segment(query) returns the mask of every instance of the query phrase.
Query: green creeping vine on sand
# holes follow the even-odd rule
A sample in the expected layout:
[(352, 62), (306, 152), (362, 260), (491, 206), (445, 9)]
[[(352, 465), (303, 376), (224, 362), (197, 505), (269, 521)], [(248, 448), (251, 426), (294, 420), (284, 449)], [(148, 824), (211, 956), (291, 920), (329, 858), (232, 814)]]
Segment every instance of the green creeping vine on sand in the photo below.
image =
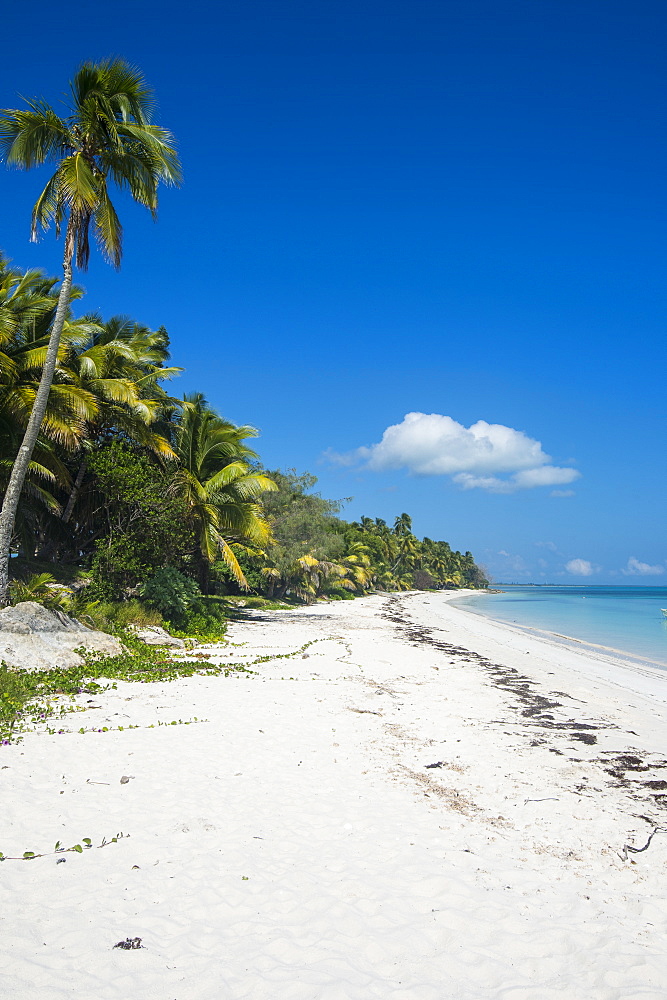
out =
[[(75, 731), (78, 734), (112, 732), (120, 732), (142, 728), (154, 728), (168, 726), (185, 725), (198, 724), (208, 722), (208, 719), (200, 719), (195, 717), (191, 720), (173, 720), (169, 722), (158, 721), (144, 726), (137, 724), (130, 724), (123, 726), (111, 727), (107, 726), (99, 727), (82, 727)], [(70, 734), (72, 731), (61, 729), (55, 729), (47, 726), (42, 732), (46, 735), (55, 735)]]
[[(215, 664), (203, 659), (171, 659), (162, 647), (149, 646), (129, 633), (121, 636), (125, 651), (118, 656), (108, 656), (81, 649), (76, 650), (85, 660), (77, 667), (39, 671), (8, 668), (4, 662), (0, 666), (0, 745), (8, 745), (21, 739), (18, 733), (25, 732), (55, 716), (61, 716), (86, 709), (70, 703), (81, 693), (96, 694), (117, 687), (117, 681), (145, 683), (170, 681), (195, 675), (223, 676), (238, 675), (252, 676), (257, 673), (252, 668), (264, 663), (280, 659), (289, 659), (301, 655), (314, 643), (327, 640), (311, 640), (292, 652), (261, 655), (246, 663)], [(68, 706), (53, 701), (64, 697), (71, 699)]]
[[(82, 842), (67, 848), (62, 847), (60, 841), (56, 842), (54, 850), (50, 852), (37, 853), (30, 851), (25, 851), (22, 856), (12, 857), (6, 856), (0, 851), (0, 861), (27, 861), (42, 857), (71, 852), (82, 853), (86, 850), (92, 849), (93, 846), (91, 838), (82, 838)], [(105, 837), (97, 847), (99, 849), (116, 842), (121, 839), (129, 837), (131, 835), (120, 832), (107, 841)]]

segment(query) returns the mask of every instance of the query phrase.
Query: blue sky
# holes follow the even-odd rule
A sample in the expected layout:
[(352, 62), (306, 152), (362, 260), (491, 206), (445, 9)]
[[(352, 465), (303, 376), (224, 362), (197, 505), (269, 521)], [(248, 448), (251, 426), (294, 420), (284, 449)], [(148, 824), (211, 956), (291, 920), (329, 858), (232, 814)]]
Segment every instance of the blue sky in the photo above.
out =
[[(655, 584), (667, 581), (665, 531), (665, 101), (667, 7), (661, 2), (432, 0), (287, 0), (149, 5), (143, 0), (85, 7), (34, 2), (29, 16), (46, 30), (28, 33), (18, 6), (4, 14), (4, 37), (23, 40), (4, 49), (0, 106), (18, 106), (17, 94), (46, 96), (55, 105), (80, 61), (118, 54), (139, 65), (158, 94), (159, 120), (177, 135), (186, 177), (182, 189), (163, 191), (158, 224), (119, 197), (127, 239), (119, 275), (97, 259), (79, 280), (88, 291), (82, 306), (169, 329), (175, 363), (185, 366), (179, 391), (202, 390), (225, 417), (260, 428), (258, 449), (266, 465), (312, 470), (327, 496), (350, 497), (346, 517), (412, 515), (415, 531), (472, 551), (497, 580)], [(61, 248), (50, 235), (37, 246), (28, 243), (29, 217), (41, 177), (0, 170), (0, 247), (17, 263), (58, 273)]]

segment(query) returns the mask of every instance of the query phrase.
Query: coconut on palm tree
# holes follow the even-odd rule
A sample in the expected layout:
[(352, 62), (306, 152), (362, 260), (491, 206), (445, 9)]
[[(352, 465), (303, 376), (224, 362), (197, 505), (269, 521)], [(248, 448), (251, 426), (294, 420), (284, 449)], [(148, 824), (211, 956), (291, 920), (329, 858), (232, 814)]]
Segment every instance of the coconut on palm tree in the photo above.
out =
[(118, 268), (122, 257), (122, 227), (109, 195), (109, 181), (130, 193), (134, 200), (156, 215), (159, 183), (179, 183), (180, 166), (170, 133), (152, 123), (154, 104), (152, 92), (138, 71), (119, 58), (96, 63), (85, 63), (77, 72), (70, 86), (71, 102), (68, 115), (61, 117), (45, 100), (29, 100), (25, 109), (6, 109), (0, 116), (0, 154), (8, 165), (25, 170), (51, 163), (57, 166), (34, 206), (32, 217), (32, 239), (54, 224), (58, 236), (64, 231), (63, 277), (40, 381), (28, 425), (11, 474), (0, 515), (0, 604), (8, 603), (8, 564), (15, 518), (21, 492), (46, 410), (57, 360), (60, 341), (71, 297), (74, 264), (85, 271), (89, 261), (91, 228), (104, 256)]

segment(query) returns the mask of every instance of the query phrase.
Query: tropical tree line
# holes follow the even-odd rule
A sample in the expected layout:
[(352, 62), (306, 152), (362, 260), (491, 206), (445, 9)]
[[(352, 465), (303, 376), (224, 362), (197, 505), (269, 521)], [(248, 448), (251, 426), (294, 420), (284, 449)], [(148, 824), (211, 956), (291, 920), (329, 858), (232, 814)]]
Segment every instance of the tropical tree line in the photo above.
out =
[[(239, 427), (219, 417), (200, 394), (176, 398), (165, 388), (180, 369), (169, 365), (169, 338), (164, 328), (154, 331), (121, 315), (105, 321), (97, 314), (74, 318), (68, 309), (60, 339), (52, 386), (17, 509), (12, 548), (30, 558), (58, 563), (90, 563), (134, 531), (137, 522), (148, 518), (147, 493), (151, 483), (155, 492), (156, 520), (171, 515), (178, 525), (169, 530), (179, 536), (187, 524), (190, 541), (183, 548), (205, 589), (209, 563), (222, 559), (239, 585), (246, 584), (231, 542), (262, 544), (269, 538), (269, 528), (259, 501), (263, 493), (275, 487), (267, 477), (248, 463), (257, 457), (245, 441), (258, 433), (251, 427)], [(20, 272), (0, 256), (0, 474), (6, 484), (34, 404), (58, 299), (57, 282), (37, 272)]]
[(343, 599), (375, 590), (396, 591), (416, 589), (477, 588), (489, 585), (484, 573), (476, 564), (471, 554), (452, 550), (448, 543), (414, 536), (410, 515), (404, 513), (396, 517), (391, 528), (385, 520), (362, 517), (360, 521), (347, 522), (339, 516), (343, 501), (330, 500), (313, 491), (318, 480), (309, 473), (299, 474), (294, 469), (268, 471), (277, 489), (263, 496), (263, 505), (271, 533), (268, 544), (261, 550), (244, 549), (239, 556), (245, 573), (256, 590), (269, 598), (282, 599), (291, 595), (306, 602), (323, 596)]
[[(310, 474), (264, 469), (249, 443), (258, 432), (250, 425), (238, 426), (220, 417), (200, 393), (178, 397), (170, 393), (171, 381), (182, 370), (171, 364), (168, 335), (164, 327), (154, 331), (127, 317), (73, 316), (70, 308), (63, 323), (52, 387), (17, 511), (12, 547), (21, 557), (16, 566), (50, 564), (89, 571), (91, 595), (118, 601), (137, 594), (150, 577), (167, 566), (194, 580), (202, 594), (254, 591), (268, 598), (310, 600), (324, 595), (341, 596), (386, 590), (486, 585), (486, 580), (469, 553), (454, 552), (446, 542), (416, 538), (409, 515), (401, 514), (392, 526), (377, 518), (348, 523), (340, 517), (341, 504), (314, 493), (316, 478)], [(0, 257), (0, 474), (6, 482), (36, 394), (58, 299), (57, 280), (34, 271), (22, 272)]]
[(122, 255), (122, 227), (110, 197), (111, 183), (156, 215), (158, 185), (180, 183), (180, 165), (171, 134), (153, 122), (154, 99), (140, 72), (119, 59), (83, 64), (71, 82), (69, 106), (64, 117), (42, 99), (0, 113), (0, 155), (8, 165), (26, 170), (50, 164), (55, 168), (32, 209), (32, 238), (52, 226), (64, 239), (62, 278), (48, 277), (38, 270), (21, 271), (0, 255), (0, 484), (4, 496), (0, 516), (0, 603), (7, 602), (10, 568), (25, 576), (26, 567), (68, 567), (86, 575), (89, 597), (110, 601), (172, 593), (174, 605), (184, 611), (197, 594), (255, 591), (270, 598), (303, 600), (417, 586), (479, 586), (486, 581), (469, 554), (453, 553), (446, 543), (415, 538), (408, 514), (400, 515), (391, 528), (380, 520), (348, 523), (339, 518), (340, 505), (314, 494), (315, 478), (293, 472), (267, 472), (247, 442), (258, 433), (251, 426), (235, 426), (218, 414), (201, 394), (171, 396), (168, 383), (181, 371), (170, 364), (169, 336), (164, 328), (153, 330), (126, 316), (74, 315), (73, 306), (83, 294), (73, 281), (74, 268), (87, 269), (92, 235), (107, 261), (119, 268)]

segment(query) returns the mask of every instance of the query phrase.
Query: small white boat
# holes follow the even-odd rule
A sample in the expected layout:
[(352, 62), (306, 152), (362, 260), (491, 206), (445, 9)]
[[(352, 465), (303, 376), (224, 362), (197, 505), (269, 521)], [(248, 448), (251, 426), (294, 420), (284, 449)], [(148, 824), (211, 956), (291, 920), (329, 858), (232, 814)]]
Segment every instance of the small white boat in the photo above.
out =
[(667, 609), (661, 609), (662, 613), (666, 618), (667, 616)]

